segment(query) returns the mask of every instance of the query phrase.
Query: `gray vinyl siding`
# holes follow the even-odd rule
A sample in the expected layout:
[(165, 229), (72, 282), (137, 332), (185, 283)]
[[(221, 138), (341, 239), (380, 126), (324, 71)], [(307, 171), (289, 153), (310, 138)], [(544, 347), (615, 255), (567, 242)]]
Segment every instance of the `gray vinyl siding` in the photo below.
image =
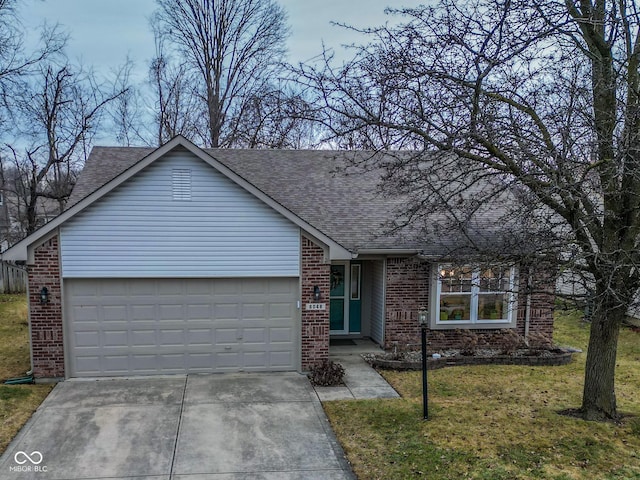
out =
[[(563, 271), (558, 277), (556, 283), (556, 292), (565, 297), (579, 302), (582, 307), (589, 298), (589, 290), (593, 291), (595, 285), (590, 283), (588, 290), (584, 281), (577, 275), (570, 271)], [(637, 292), (627, 310), (627, 316), (640, 320), (640, 292)]]
[[(68, 278), (109, 277), (273, 277), (299, 276), (300, 229), (267, 205), (192, 154), (174, 152), (160, 159), (70, 220), (61, 229), (61, 252), (63, 276)], [(180, 184), (176, 185), (176, 170), (180, 173)], [(184, 171), (190, 171), (190, 178)]]
[(370, 337), (376, 342), (382, 346), (384, 342), (384, 282), (385, 274), (384, 261), (372, 261), (371, 266), (372, 292), (371, 301), (371, 324)]

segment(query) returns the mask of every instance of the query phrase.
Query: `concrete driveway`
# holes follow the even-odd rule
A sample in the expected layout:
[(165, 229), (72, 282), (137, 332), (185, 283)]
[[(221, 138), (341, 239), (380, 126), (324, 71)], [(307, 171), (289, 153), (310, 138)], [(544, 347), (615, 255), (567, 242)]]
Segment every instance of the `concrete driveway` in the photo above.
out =
[(293, 373), (281, 374), (226, 374), (134, 379), (112, 379), (96, 381), (68, 381), (57, 385), (0, 459), (0, 479), (143, 479), (147, 480), (328, 479), (349, 479), (353, 478), (316, 395), (305, 376)]

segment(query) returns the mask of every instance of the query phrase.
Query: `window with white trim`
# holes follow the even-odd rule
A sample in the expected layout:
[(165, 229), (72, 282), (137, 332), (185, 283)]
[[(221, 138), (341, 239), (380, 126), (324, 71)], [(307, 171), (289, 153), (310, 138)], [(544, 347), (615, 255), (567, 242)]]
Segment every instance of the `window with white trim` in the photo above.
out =
[(515, 307), (516, 269), (507, 267), (476, 268), (468, 266), (460, 267), (445, 264), (438, 266), (437, 283), (436, 291), (437, 295), (435, 318), (436, 326), (442, 328), (458, 328), (465, 325), (472, 325), (481, 328), (503, 328), (515, 325), (516, 316)]

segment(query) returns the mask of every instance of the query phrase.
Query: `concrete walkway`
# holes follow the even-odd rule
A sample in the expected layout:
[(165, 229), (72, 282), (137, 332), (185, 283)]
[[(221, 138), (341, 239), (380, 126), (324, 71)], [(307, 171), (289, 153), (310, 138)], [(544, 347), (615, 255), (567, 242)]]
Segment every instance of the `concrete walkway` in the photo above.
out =
[(383, 351), (368, 340), (356, 340), (356, 346), (330, 347), (330, 359), (342, 365), (345, 369), (344, 386), (334, 387), (314, 387), (319, 399), (323, 401), (357, 399), (399, 398), (398, 393), (361, 357), (361, 353)]
[(91, 381), (68, 381), (58, 384), (0, 458), (0, 479), (35, 479), (58, 480), (64, 479), (191, 480), (303, 480), (341, 480), (354, 478), (320, 404), (307, 378), (299, 374), (243, 374), (199, 375)]

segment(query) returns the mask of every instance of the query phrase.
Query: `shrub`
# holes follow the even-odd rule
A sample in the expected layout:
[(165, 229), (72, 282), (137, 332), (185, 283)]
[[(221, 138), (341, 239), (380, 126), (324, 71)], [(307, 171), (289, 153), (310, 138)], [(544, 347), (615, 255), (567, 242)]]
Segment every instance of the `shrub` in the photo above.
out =
[(334, 386), (342, 384), (345, 371), (343, 367), (339, 364), (327, 359), (314, 366), (311, 370), (308, 376), (312, 384), (316, 386)]
[(512, 355), (524, 342), (522, 337), (518, 333), (511, 329), (501, 329), (499, 337), (498, 344), (503, 354)]
[(528, 341), (530, 349), (547, 350), (553, 348), (553, 343), (552, 338), (548, 335), (541, 332), (534, 331), (529, 333)]
[(473, 331), (464, 329), (457, 329), (456, 331), (459, 336), (460, 347), (460, 351), (461, 355), (470, 356), (474, 355), (480, 344), (480, 340), (478, 334)]

